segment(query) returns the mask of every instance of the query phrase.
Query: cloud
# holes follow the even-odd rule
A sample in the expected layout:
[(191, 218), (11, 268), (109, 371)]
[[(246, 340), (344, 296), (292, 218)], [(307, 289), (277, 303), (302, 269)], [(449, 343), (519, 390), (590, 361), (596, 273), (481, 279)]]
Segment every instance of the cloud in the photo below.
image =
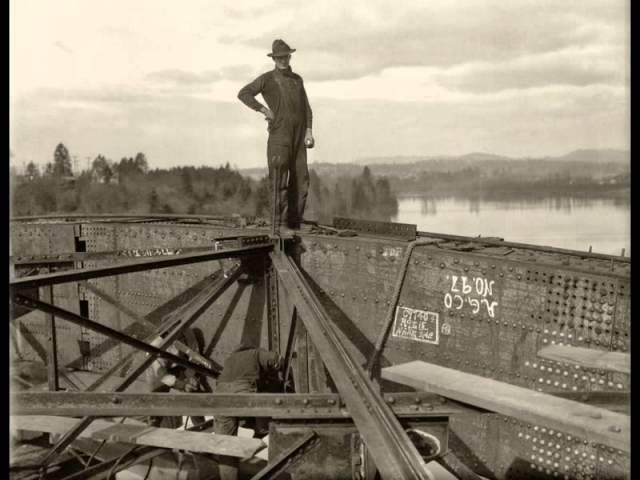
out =
[(62, 50), (67, 53), (72, 54), (73, 52), (74, 51), (60, 41), (56, 41), (54, 44), (54, 46)]
[(146, 77), (146, 79), (156, 82), (169, 82), (177, 84), (185, 84), (189, 85), (196, 84), (208, 84), (219, 80), (223, 77), (220, 72), (215, 70), (211, 70), (199, 73), (190, 72), (178, 69), (166, 69), (149, 73)]
[(106, 26), (101, 28), (100, 27), (100, 31), (104, 32), (105, 34), (115, 36), (121, 38), (125, 37), (126, 38), (136, 38), (140, 36), (134, 31), (128, 28), (120, 26)]
[(250, 32), (224, 37), (222, 41), (238, 43), (257, 48), (268, 48), (272, 40), (284, 34), (285, 40), (299, 51), (294, 55), (296, 64), (308, 80), (352, 79), (377, 74), (386, 69), (395, 67), (422, 66), (444, 68), (474, 62), (503, 62), (523, 57), (580, 47), (622, 42), (616, 33), (626, 22), (625, 9), (615, 4), (603, 6), (597, 2), (562, 4), (555, 2), (504, 2), (491, 6), (484, 2), (423, 2), (408, 6), (389, 6), (379, 2), (367, 2), (360, 10), (357, 4), (350, 9), (336, 6), (323, 8), (315, 4), (311, 4), (291, 18), (273, 26), (270, 30), (257, 35)]
[(206, 86), (223, 80), (238, 81), (244, 82), (248, 81), (257, 74), (255, 69), (247, 65), (232, 65), (224, 66), (216, 70), (209, 70), (198, 72), (179, 69), (168, 69), (152, 72), (146, 75), (145, 79), (154, 83), (159, 83), (172, 84), (177, 87), (190, 87)]
[(474, 63), (448, 69), (435, 73), (434, 77), (439, 84), (449, 89), (457, 90), (481, 94), (511, 89), (526, 89), (550, 85), (565, 85), (579, 87), (602, 84), (623, 86), (627, 80), (624, 66), (621, 61), (625, 54), (617, 49), (577, 49), (573, 48), (564, 50), (519, 58), (511, 61), (491, 63)]
[(83, 105), (93, 108), (107, 108), (111, 105), (115, 106), (119, 105), (128, 106), (143, 103), (151, 103), (157, 101), (159, 96), (146, 89), (120, 85), (114, 85), (109, 87), (76, 89), (56, 88), (39, 89), (32, 93), (24, 96), (15, 102), (16, 110), (26, 109), (30, 110), (39, 105), (52, 107), (57, 106), (73, 105), (78, 106)]
[(229, 65), (231, 66), (224, 67), (220, 69), (220, 73), (222, 78), (235, 81), (248, 81), (251, 77), (256, 75), (257, 73), (255, 69), (248, 65)]

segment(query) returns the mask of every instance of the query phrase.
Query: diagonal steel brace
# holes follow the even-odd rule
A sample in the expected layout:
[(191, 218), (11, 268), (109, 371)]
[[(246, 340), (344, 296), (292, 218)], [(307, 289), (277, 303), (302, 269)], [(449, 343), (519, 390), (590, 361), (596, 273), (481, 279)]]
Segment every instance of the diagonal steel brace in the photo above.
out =
[(228, 258), (239, 258), (267, 253), (273, 249), (273, 244), (261, 244), (240, 247), (200, 253), (201, 252), (131, 261), (106, 266), (96, 267), (18, 278), (10, 280), (10, 290), (15, 291), (22, 289), (73, 282), (122, 274), (139, 272), (176, 266), (200, 263)]
[(286, 470), (301, 452), (299, 451), (302, 449), (310, 442), (316, 438), (315, 432), (309, 431), (299, 440), (290, 447), (282, 452), (273, 459), (269, 461), (267, 465), (253, 476), (250, 480), (259, 480), (276, 478), (281, 473)]
[(343, 344), (333, 328), (331, 319), (321, 303), (312, 290), (296, 264), (279, 250), (271, 255), (278, 274), (280, 283), (286, 291), (320, 354), (361, 435), (376, 461), (376, 465), (384, 479), (391, 480), (399, 478), (417, 480), (433, 479), (426, 467), (425, 462), (376, 387), (361, 366), (355, 360)]
[[(239, 266), (235, 266), (220, 283), (216, 285), (215, 289), (204, 302), (199, 302), (190, 309), (190, 311), (183, 312), (184, 317), (178, 321), (178, 325), (164, 338), (159, 346), (159, 350), (164, 350), (170, 346), (183, 329), (188, 327), (195, 322), (206, 309), (236, 281), (242, 270)], [(49, 462), (75, 440), (84, 429), (91, 424), (95, 417), (84, 417), (74, 428), (65, 434), (51, 450), (42, 463), (44, 470)], [(115, 390), (117, 392), (122, 392), (141, 374), (155, 361), (157, 355), (149, 355), (141, 360)]]
[[(145, 330), (158, 328), (155, 324), (138, 314), (98, 287), (84, 280), (81, 285), (104, 301), (123, 313), (140, 325), (146, 328)], [(187, 355), (189, 359), (207, 368), (212, 369), (212, 362), (180, 341), (176, 340), (174, 344), (177, 350)]]
[(27, 297), (20, 294), (14, 294), (12, 300), (15, 304), (23, 306), (28, 308), (37, 309), (86, 328), (114, 339), (133, 347), (151, 354), (165, 358), (175, 363), (191, 369), (201, 374), (213, 377), (217, 377), (218, 373), (207, 368), (184, 359), (178, 356), (162, 350), (149, 344), (92, 320), (51, 304)]

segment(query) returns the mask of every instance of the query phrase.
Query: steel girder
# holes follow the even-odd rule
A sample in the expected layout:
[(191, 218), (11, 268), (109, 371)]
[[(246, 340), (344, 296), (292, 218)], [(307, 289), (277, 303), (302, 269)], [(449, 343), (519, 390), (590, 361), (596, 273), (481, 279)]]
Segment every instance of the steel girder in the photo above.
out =
[[(304, 278), (291, 259), (279, 251), (273, 258), (278, 274), (278, 278), (291, 298), (309, 335), (320, 352), (339, 390), (343, 394), (348, 411), (328, 412), (329, 418), (351, 416), (369, 448), (378, 461), (379, 468), (385, 478), (402, 478), (431, 479), (430, 473), (425, 469), (424, 462), (398, 421), (393, 410), (368, 379), (364, 371), (352, 359), (333, 331), (329, 317), (309, 289)], [(196, 253), (128, 262), (118, 265), (42, 275), (15, 280), (10, 283), (13, 298), (22, 303), (95, 329), (148, 352), (148, 345), (143, 342), (136, 344), (128, 336), (121, 337), (114, 331), (73, 313), (20, 294), (22, 289), (44, 286), (179, 265), (184, 265), (231, 257), (243, 257), (268, 253), (274, 248), (270, 243), (212, 252)], [(158, 349), (150, 351), (153, 355), (138, 364), (134, 371), (115, 391), (121, 391), (159, 355), (165, 356), (179, 363), (179, 359), (175, 359), (163, 352), (174, 340), (178, 330), (186, 327), (189, 322), (183, 322), (163, 342)], [(83, 419), (56, 444), (44, 461), (45, 465), (72, 442), (83, 429), (94, 419), (88, 416)], [(342, 408), (340, 397), (324, 399), (329, 407)], [(412, 405), (406, 412), (415, 416), (420, 406)], [(283, 399), (273, 398), (274, 405), (281, 405)], [(245, 410), (251, 415), (255, 415), (255, 406)], [(308, 405), (311, 401), (307, 398), (301, 402)], [(399, 400), (388, 398), (390, 404)], [(237, 396), (230, 400), (237, 404)], [(154, 407), (154, 415), (160, 411)], [(197, 395), (202, 399), (208, 396)], [(115, 398), (112, 393), (111, 404)]]
[(122, 274), (138, 272), (183, 265), (199, 263), (233, 257), (237, 258), (268, 253), (273, 249), (273, 244), (261, 244), (228, 249), (217, 251), (201, 252), (155, 258), (124, 262), (114, 265), (59, 272), (18, 278), (10, 281), (10, 290), (15, 291), (22, 289), (80, 281)]
[(40, 310), (54, 316), (89, 329), (106, 336), (114, 339), (139, 350), (161, 357), (205, 375), (216, 378), (219, 373), (203, 366), (189, 361), (170, 353), (116, 330), (77, 314), (48, 303), (18, 294), (12, 296), (12, 302), (23, 307)]
[[(159, 350), (164, 350), (170, 346), (181, 331), (193, 324), (208, 307), (231, 285), (235, 282), (243, 270), (237, 266), (216, 284), (212, 292), (204, 292), (189, 306), (180, 312), (180, 317), (175, 324), (173, 318), (168, 320), (172, 325), (170, 330), (159, 346)], [(62, 437), (49, 453), (42, 463), (45, 465), (61, 452), (93, 421), (95, 417), (86, 416), (76, 424), (74, 428)], [(119, 385), (116, 389), (117, 393), (123, 391), (156, 360), (156, 355), (149, 355), (138, 362), (132, 369), (128, 375)]]
[(280, 283), (298, 312), (322, 358), (338, 390), (342, 395), (355, 423), (367, 446), (376, 460), (376, 466), (385, 479), (432, 479), (424, 461), (395, 416), (361, 366), (354, 360), (333, 329), (330, 318), (308, 285), (306, 280), (294, 262), (281, 251), (277, 251), (271, 257), (277, 271)]
[[(10, 394), (11, 415), (110, 416), (203, 416), (216, 415), (246, 417), (299, 418), (322, 419), (341, 419), (350, 418), (351, 414), (339, 394), (284, 394), (266, 393), (246, 394), (157, 393), (67, 392), (24, 391)], [(477, 414), (485, 411), (453, 402), (442, 403), (442, 399), (435, 394), (408, 392), (404, 393), (385, 394), (383, 398), (396, 415), (409, 417), (447, 417), (451, 415)]]
[[(63, 252), (55, 254), (29, 255), (18, 255), (9, 257), (9, 262), (11, 266), (24, 266), (28, 265), (43, 266), (49, 266), (61, 264), (66, 265), (75, 262), (80, 262), (100, 260), (127, 260), (140, 259), (143, 257), (155, 257), (172, 256), (196, 253), (201, 252), (209, 252), (213, 249), (211, 245), (204, 246), (129, 248), (117, 250), (89, 252)], [(232, 236), (216, 237), (214, 242), (219, 245), (229, 242), (235, 242), (240, 244), (236, 246), (249, 246), (243, 242), (246, 239), (263, 240), (258, 243), (267, 243), (269, 237), (263, 236), (230, 235)]]

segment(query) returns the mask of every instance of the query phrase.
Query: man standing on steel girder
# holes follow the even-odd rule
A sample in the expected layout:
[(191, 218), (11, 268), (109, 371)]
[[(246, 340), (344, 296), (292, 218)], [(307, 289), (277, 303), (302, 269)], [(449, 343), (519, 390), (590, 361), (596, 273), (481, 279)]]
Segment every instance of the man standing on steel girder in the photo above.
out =
[[(306, 148), (311, 148), (315, 145), (312, 133), (312, 113), (301, 77), (293, 72), (289, 64), (292, 53), (296, 51), (279, 38), (272, 43), (272, 52), (267, 55), (273, 58), (275, 65), (274, 69), (261, 75), (239, 91), (238, 98), (249, 107), (264, 114), (268, 124), (269, 137), (267, 147), (267, 156), (270, 182), (272, 190), (272, 202), (274, 198), (273, 192), (275, 189), (275, 205), (272, 205), (274, 228), (284, 228), (299, 229), (302, 221), (309, 185)], [(254, 97), (261, 93), (268, 107), (258, 102)]]

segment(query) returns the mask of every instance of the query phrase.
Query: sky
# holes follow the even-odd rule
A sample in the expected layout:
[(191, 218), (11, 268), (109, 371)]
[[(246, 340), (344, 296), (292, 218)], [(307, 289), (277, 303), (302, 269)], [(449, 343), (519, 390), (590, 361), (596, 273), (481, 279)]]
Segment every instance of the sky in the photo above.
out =
[(629, 148), (629, 0), (436, 0), (408, 1), (368, 0), (303, 2), (299, 0), (220, 1), (118, 0), (10, 0), (10, 148), (17, 166), (32, 161), (41, 165), (52, 160), (56, 144), (63, 142), (82, 169), (100, 153), (115, 161), (144, 151), (151, 168), (196, 165), (218, 166), (228, 162), (238, 168), (265, 167), (267, 130), (262, 115), (244, 106), (236, 97), (240, 88), (274, 65), (267, 55), (275, 38), (282, 38), (294, 49), (291, 65), (303, 78), (314, 115), (315, 148), (310, 151), (310, 162), (354, 162), (371, 156), (450, 155), (484, 152), (517, 157), (561, 155), (580, 148)]

